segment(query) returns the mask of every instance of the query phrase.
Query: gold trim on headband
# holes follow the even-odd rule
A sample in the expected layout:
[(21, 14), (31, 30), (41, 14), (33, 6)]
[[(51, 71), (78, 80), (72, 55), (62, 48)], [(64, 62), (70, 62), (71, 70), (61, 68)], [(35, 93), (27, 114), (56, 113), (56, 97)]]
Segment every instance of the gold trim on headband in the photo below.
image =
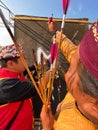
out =
[(95, 25), (92, 27), (92, 31), (94, 35), (95, 41), (98, 42), (98, 34), (96, 26)]

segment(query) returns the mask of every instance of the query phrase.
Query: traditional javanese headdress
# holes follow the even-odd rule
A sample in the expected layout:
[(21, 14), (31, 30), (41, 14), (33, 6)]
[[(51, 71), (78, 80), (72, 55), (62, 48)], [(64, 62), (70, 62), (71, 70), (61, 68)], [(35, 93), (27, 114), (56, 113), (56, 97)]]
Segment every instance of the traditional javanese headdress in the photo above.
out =
[[(17, 50), (16, 51), (16, 46), (15, 48), (14, 44), (10, 45), (8, 45), (0, 48), (0, 60), (8, 58), (20, 57), (20, 56)], [(19, 44), (18, 44), (21, 52), (24, 54), (24, 52), (22, 46)]]
[(89, 72), (98, 80), (98, 23), (96, 23), (98, 22), (94, 23), (84, 36), (80, 43), (79, 49), (80, 59), (81, 61)]

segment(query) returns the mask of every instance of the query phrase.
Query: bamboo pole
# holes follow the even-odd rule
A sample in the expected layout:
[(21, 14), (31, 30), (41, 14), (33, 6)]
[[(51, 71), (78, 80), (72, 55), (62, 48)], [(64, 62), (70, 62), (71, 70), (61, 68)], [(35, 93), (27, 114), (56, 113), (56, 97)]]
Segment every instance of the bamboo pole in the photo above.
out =
[[(50, 19), (45, 17), (40, 17), (26, 16), (17, 16), (10, 18), (13, 20), (23, 20), (36, 21), (47, 21)], [(86, 24), (93, 24), (94, 22), (89, 21), (82, 19), (84, 20), (79, 19), (81, 20), (77, 19), (65, 19), (65, 22), (68, 23), (73, 23)], [(54, 18), (53, 20), (57, 22), (62, 22), (62, 19), (58, 18)]]

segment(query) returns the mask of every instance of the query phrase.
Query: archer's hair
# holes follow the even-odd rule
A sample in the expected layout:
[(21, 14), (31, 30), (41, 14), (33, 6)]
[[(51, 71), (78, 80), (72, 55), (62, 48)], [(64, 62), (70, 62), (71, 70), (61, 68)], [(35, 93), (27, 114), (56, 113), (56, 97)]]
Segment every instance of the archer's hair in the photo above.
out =
[(4, 68), (7, 67), (7, 62), (10, 60), (16, 63), (18, 63), (18, 58), (20, 57), (16, 57), (12, 58), (8, 58), (0, 60), (0, 66)]
[(82, 91), (91, 96), (95, 98), (98, 98), (98, 80), (96, 80), (94, 76), (87, 70), (81, 62), (79, 62), (78, 66), (77, 70), (78, 68), (78, 73), (80, 81), (79, 86)]

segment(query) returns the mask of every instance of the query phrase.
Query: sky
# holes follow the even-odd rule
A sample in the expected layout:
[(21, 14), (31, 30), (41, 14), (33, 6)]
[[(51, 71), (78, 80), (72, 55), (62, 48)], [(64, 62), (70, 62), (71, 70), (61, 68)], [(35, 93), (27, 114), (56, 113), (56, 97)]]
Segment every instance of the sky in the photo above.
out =
[[(0, 7), (4, 14), (6, 18), (10, 18), (8, 16), (8, 12), (6, 12), (2, 6), (2, 1), (10, 10), (10, 11), (14, 13), (14, 15), (23, 15), (45, 17), (50, 17), (52, 13), (54, 18), (62, 18), (63, 14), (62, 4), (62, 0), (0, 0)], [(98, 0), (70, 0), (70, 4), (67, 13), (66, 18), (87, 18), (92, 22), (96, 21), (96, 20), (98, 17)], [(2, 24), (0, 20), (0, 46), (3, 45), (12, 44), (12, 40), (10, 38), (9, 34), (8, 34), (6, 29)]]

